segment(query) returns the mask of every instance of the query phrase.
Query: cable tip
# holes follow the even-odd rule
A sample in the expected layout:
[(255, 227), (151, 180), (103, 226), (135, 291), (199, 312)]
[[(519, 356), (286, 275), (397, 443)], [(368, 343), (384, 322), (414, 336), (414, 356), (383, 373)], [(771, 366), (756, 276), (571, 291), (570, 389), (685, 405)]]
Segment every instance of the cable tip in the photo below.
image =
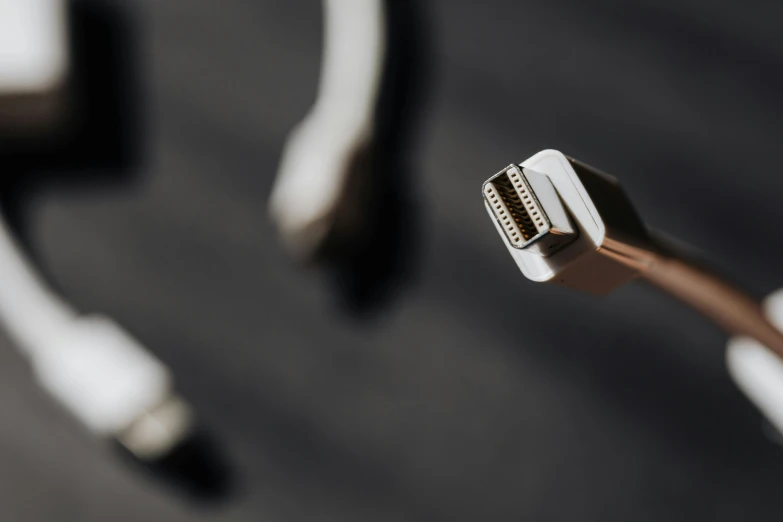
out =
[(234, 483), (227, 461), (217, 445), (204, 429), (197, 425), (189, 405), (177, 396), (172, 396), (158, 407), (142, 416), (128, 428), (114, 438), (120, 453), (145, 473), (194, 499), (211, 503), (223, 500), (230, 496)]

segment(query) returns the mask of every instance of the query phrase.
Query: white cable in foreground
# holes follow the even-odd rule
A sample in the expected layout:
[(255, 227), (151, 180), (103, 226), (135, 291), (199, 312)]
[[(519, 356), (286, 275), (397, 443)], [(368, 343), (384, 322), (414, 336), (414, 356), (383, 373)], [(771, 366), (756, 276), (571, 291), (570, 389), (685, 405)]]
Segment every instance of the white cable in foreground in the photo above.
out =
[(734, 337), (728, 344), (727, 362), (731, 375), (740, 387), (779, 430), (783, 433), (783, 291), (767, 299), (763, 306), (744, 291), (705, 267), (705, 263), (687, 247), (646, 225), (641, 219), (628, 196), (615, 178), (556, 150), (544, 150), (520, 164), (511, 164), (484, 182), (482, 189), (486, 210), (499, 235), (522, 273), (532, 281), (558, 284), (595, 294), (602, 295), (638, 277), (699, 311)]

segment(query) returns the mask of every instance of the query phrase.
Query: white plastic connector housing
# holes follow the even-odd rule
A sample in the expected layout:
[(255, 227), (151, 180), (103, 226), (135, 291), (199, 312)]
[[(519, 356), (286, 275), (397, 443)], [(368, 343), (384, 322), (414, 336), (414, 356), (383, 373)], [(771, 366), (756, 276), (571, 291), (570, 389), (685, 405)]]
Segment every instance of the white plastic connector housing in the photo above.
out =
[(64, 92), (66, 88), (69, 66), (68, 26), (65, 0), (0, 0), (0, 131), (5, 133), (36, 129), (53, 124), (61, 117)]
[[(605, 241), (613, 235), (622, 236), (626, 224), (639, 218), (625, 214), (622, 203), (626, 196), (613, 178), (593, 171), (576, 173), (579, 165), (557, 150), (545, 150), (521, 163), (521, 167), (547, 176), (556, 190), (579, 234), (574, 242), (549, 256), (545, 257), (534, 252), (516, 248), (508, 242), (508, 238), (485, 200), (485, 206), (500, 235), (519, 268), (528, 279), (538, 282), (553, 282), (596, 294), (605, 294), (637, 276), (637, 272), (598, 253)], [(612, 198), (611, 213), (602, 216), (584, 182), (601, 184), (600, 196)]]
[(127, 429), (147, 412), (155, 409), (170, 396), (172, 379), (166, 368), (120, 327), (108, 318), (96, 316), (78, 318), (67, 329), (52, 336), (49, 345), (44, 349), (32, 354), (33, 367), (40, 385), (93, 432), (100, 435), (114, 435)]
[[(745, 337), (733, 337), (727, 345), (726, 362), (730, 375), (737, 385), (779, 432), (783, 435), (783, 360), (756, 340)], [(764, 309), (768, 318), (774, 325), (783, 331), (783, 289), (767, 297), (764, 303)]]

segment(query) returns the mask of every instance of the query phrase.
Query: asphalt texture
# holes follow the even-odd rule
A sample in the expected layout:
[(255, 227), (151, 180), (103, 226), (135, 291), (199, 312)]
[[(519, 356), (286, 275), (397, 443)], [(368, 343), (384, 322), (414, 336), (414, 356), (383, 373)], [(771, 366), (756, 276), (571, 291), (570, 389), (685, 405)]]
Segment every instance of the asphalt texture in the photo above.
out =
[[(92, 2), (92, 17), (110, 16), (123, 27), (103, 36), (125, 37), (121, 80), (133, 143), (122, 161), (23, 167), (14, 220), (54, 284), (84, 311), (107, 313), (131, 331), (174, 370), (180, 391), (191, 401), (234, 474), (232, 495), (218, 503), (188, 496), (118, 457), (109, 444), (93, 439), (38, 389), (24, 360), (5, 339), (0, 342), (0, 520), (12, 522), (263, 521), (736, 521), (771, 519), (783, 513), (783, 449), (767, 437), (760, 417), (732, 384), (724, 367), (725, 336), (701, 316), (638, 282), (601, 299), (524, 280), (500, 242), (482, 206), (480, 184), (499, 169), (545, 148), (556, 148), (618, 176), (646, 221), (704, 249), (759, 295), (782, 286), (780, 145), (783, 141), (783, 4), (755, 2), (431, 0), (423, 4), (425, 84), (410, 143), (410, 186), (421, 210), (408, 274), (368, 316), (342, 304), (339, 284), (320, 272), (291, 265), (267, 216), (266, 203), (286, 134), (314, 100), (320, 56), (321, 12), (316, 0), (141, 0), (134, 2)], [(96, 158), (105, 149), (91, 141)]]

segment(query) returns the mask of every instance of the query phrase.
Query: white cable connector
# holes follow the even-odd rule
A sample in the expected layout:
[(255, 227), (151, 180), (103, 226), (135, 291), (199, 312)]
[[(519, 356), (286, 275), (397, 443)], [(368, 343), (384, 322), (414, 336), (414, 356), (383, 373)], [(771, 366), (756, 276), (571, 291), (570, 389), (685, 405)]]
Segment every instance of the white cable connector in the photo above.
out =
[[(17, 346), (30, 360), (38, 381), (45, 390), (93, 433), (100, 436), (114, 436), (140, 458), (154, 458), (172, 448), (189, 433), (191, 422), (190, 410), (173, 395), (171, 375), (166, 367), (118, 325), (109, 319), (101, 316), (79, 316), (57, 296), (49, 290), (23, 255), (4, 222), (0, 219), (0, 322)], [(178, 405), (173, 415), (172, 404)]]
[[(779, 432), (783, 434), (783, 360), (756, 340), (746, 337), (733, 337), (727, 345), (726, 362), (731, 376), (737, 385)], [(783, 331), (783, 290), (771, 294), (764, 302), (764, 309), (769, 319), (774, 325)]]
[(164, 402), (171, 390), (171, 377), (164, 366), (114, 322), (104, 317), (94, 316), (77, 318), (66, 328), (53, 334), (46, 343), (36, 347), (32, 362), (39, 383), (54, 397), (93, 432), (100, 435), (110, 435), (128, 429), (139, 416)]
[(172, 378), (167, 368), (118, 325), (106, 317), (90, 316), (77, 318), (67, 329), (52, 337), (49, 344), (37, 351), (32, 361), (36, 376), (41, 386), (94, 434), (115, 437), (139, 458), (152, 459), (164, 454), (187, 436), (191, 426), (191, 415), (188, 406), (173, 395)]
[(53, 124), (62, 112), (63, 97), (68, 77), (69, 66), (66, 0), (0, 0), (0, 132), (22, 132)]
[(386, 42), (385, 12), (383, 0), (324, 0), (324, 48), (317, 100), (305, 118), (290, 134), (286, 142), (269, 204), (270, 214), (291, 254), (302, 260), (308, 259), (317, 251), (332, 228), (338, 208), (344, 197), (352, 166), (357, 155), (369, 145), (372, 139), (375, 114), (383, 71)]
[[(617, 180), (611, 176), (555, 150), (544, 150), (519, 165), (512, 165), (487, 180), (482, 187), (484, 204), (499, 235), (523, 274), (532, 281), (553, 283), (597, 294), (604, 294), (633, 279), (639, 277), (696, 309), (734, 336), (729, 343), (726, 358), (729, 371), (737, 384), (783, 434), (783, 291), (771, 295), (762, 306), (754, 298), (705, 267), (701, 260), (681, 244), (650, 228), (643, 222)], [(548, 178), (548, 183), (541, 183), (542, 177)]]

